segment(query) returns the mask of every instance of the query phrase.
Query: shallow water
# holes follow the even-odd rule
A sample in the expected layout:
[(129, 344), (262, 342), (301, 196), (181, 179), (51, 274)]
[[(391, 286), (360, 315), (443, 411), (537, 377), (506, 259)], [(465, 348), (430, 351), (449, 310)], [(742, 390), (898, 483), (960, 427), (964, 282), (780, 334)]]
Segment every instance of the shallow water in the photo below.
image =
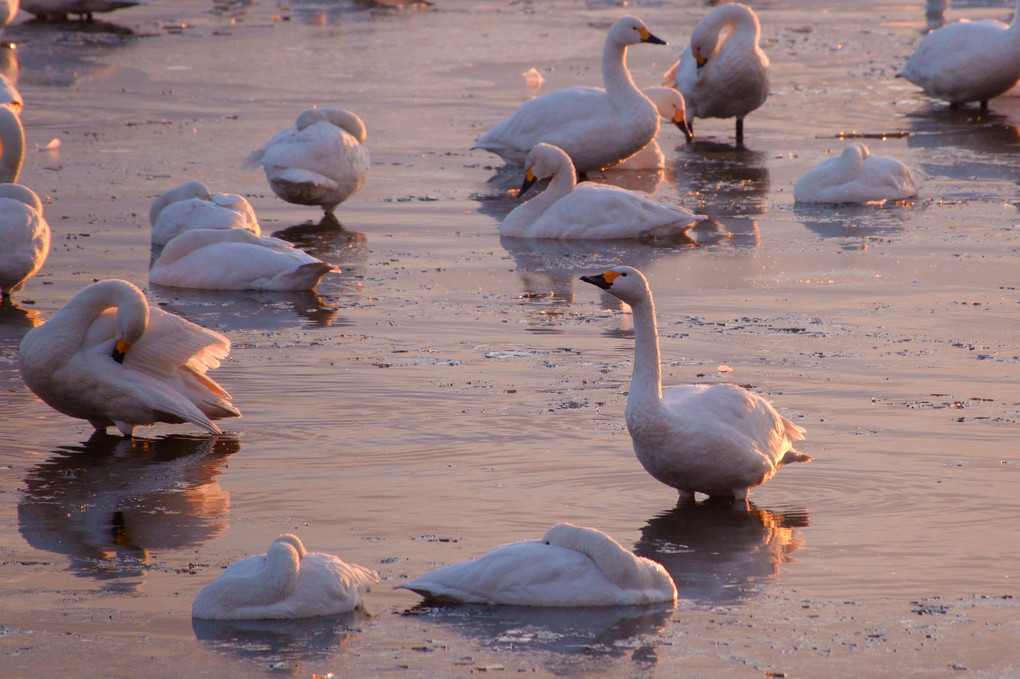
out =
[[(521, 177), (470, 144), (531, 94), (520, 75), (534, 65), (547, 77), (540, 93), (576, 84), (599, 85), (598, 58), (606, 27), (625, 10), (600, 2), (493, 3), (438, 0), (434, 6), (393, 10), (356, 2), (275, 4), (160, 2), (108, 15), (96, 26), (23, 22), (7, 29), (16, 57), (29, 149), (21, 181), (46, 196), (55, 245), (44, 268), (0, 316), (0, 489), (0, 668), (5, 676), (43, 676), (67, 667), (93, 667), (95, 675), (222, 676), (229, 674), (457, 676), (500, 669), (537, 675), (672, 676), (1015, 676), (1018, 671), (1017, 541), (1018, 312), (1020, 99), (1000, 97), (986, 115), (929, 101), (895, 75), (927, 25), (920, 4), (757, 3), (773, 71), (772, 95), (745, 123), (747, 149), (733, 149), (731, 121), (699, 120), (691, 146), (672, 128), (659, 133), (669, 165), (661, 175), (608, 174), (610, 180), (709, 215), (689, 243), (552, 243), (500, 240), (497, 226)], [(156, 426), (132, 442), (104, 436), (38, 402), (16, 375), (19, 338), (94, 278), (122, 277), (146, 287), (151, 198), (191, 178), (250, 197), (267, 232), (280, 232), (344, 270), (323, 280), (316, 295), (148, 290), (150, 301), (230, 336), (234, 351), (216, 374), (245, 415), (210, 440), (186, 426)], [(649, 276), (657, 304), (666, 383), (732, 381), (759, 390), (809, 433), (800, 449), (814, 457), (752, 492), (749, 512), (710, 503), (675, 509), (675, 491), (652, 480), (635, 461), (622, 419), (633, 345), (629, 313), (576, 278), (615, 263), (635, 264)], [(394, 583), (509, 541), (534, 538), (562, 520), (598, 527), (669, 568), (681, 594), (678, 607), (581, 611), (425, 609)], [(289, 623), (192, 624), (190, 600), (229, 563), (264, 549), (283, 531), (297, 532), (307, 545), (381, 572), (363, 615)], [(336, 211), (343, 228), (313, 229), (319, 213), (275, 199), (261, 173), (239, 170), (240, 160), (312, 104), (350, 107), (366, 120), (374, 168), (365, 188)], [(802, 173), (847, 143), (839, 133), (858, 133), (875, 153), (893, 155), (931, 175), (918, 201), (882, 207), (793, 207), (792, 186)], [(676, 1), (628, 6), (677, 49), (706, 8)], [(628, 61), (639, 85), (656, 85), (674, 58), (668, 47), (637, 46)], [(1009, 9), (957, 6), (947, 16), (1008, 18)], [(35, 150), (58, 137), (58, 152)]]

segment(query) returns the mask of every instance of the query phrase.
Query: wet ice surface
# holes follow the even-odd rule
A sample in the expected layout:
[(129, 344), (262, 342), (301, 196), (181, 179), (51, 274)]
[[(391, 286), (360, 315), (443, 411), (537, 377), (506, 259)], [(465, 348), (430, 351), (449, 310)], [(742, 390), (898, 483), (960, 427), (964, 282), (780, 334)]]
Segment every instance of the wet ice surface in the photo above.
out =
[[(673, 128), (659, 133), (669, 164), (663, 175), (607, 177), (711, 216), (686, 243), (517, 243), (497, 236), (521, 177), (469, 145), (531, 94), (521, 74), (535, 66), (546, 79), (540, 93), (576, 84), (599, 85), (598, 58), (606, 28), (624, 11), (610, 3), (501, 4), (449, 0), (428, 8), (390, 10), (359, 3), (159, 3), (108, 15), (95, 27), (25, 23), (13, 27), (29, 150), (21, 181), (45, 196), (55, 242), (47, 264), (0, 317), (0, 384), (5, 394), (0, 433), (0, 666), (6, 676), (49, 676), (55, 668), (88, 666), (103, 675), (196, 676), (238, 674), (457, 676), (485, 670), (538, 675), (833, 676), (1015, 676), (1017, 556), (1018, 297), (1020, 100), (1002, 97), (985, 113), (933, 104), (894, 74), (918, 41), (926, 21), (921, 6), (762, 5), (763, 42), (774, 66), (771, 98), (745, 122), (747, 150), (732, 148), (732, 121), (699, 121), (690, 147)], [(192, 178), (251, 199), (263, 224), (344, 270), (323, 280), (318, 295), (148, 290), (150, 301), (230, 336), (235, 350), (216, 375), (246, 416), (215, 441), (184, 427), (157, 426), (132, 443), (103, 436), (37, 402), (16, 376), (19, 337), (94, 278), (123, 277), (145, 287), (151, 198)], [(801, 448), (816, 461), (787, 469), (753, 493), (750, 512), (709, 504), (674, 509), (675, 492), (649, 478), (635, 460), (622, 422), (632, 348), (630, 315), (577, 277), (619, 262), (641, 267), (651, 280), (659, 316), (665, 383), (732, 381), (762, 392), (809, 433)], [(560, 520), (598, 527), (671, 570), (682, 598), (677, 607), (583, 611), (419, 607), (417, 597), (390, 585), (510, 541), (535, 538)], [(230, 562), (265, 549), (284, 531), (298, 532), (307, 546), (379, 570), (384, 580), (368, 597), (367, 614), (296, 623), (192, 624), (190, 600)], [(374, 167), (366, 187), (336, 211), (343, 228), (314, 229), (319, 212), (276, 200), (261, 173), (239, 170), (240, 160), (311, 104), (347, 106), (366, 120)], [(916, 202), (880, 207), (793, 207), (792, 186), (801, 174), (848, 143), (839, 133), (859, 133), (874, 152), (899, 158), (932, 176)], [(678, 49), (705, 8), (659, 1), (627, 8)], [(673, 60), (668, 47), (637, 46), (628, 61), (639, 85), (656, 85)], [(1006, 19), (1010, 9), (952, 8), (950, 15)], [(59, 151), (36, 151), (57, 137)]]

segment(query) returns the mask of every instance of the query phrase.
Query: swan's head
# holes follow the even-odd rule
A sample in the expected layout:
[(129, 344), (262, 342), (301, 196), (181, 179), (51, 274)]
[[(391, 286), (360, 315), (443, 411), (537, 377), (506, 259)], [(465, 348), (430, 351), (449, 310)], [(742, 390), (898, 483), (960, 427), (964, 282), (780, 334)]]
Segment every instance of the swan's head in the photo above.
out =
[(687, 121), (685, 99), (679, 91), (671, 87), (649, 87), (642, 92), (652, 101), (661, 117), (670, 121), (682, 131), (689, 142), (693, 139), (693, 133)]
[(144, 335), (149, 319), (149, 310), (147, 301), (140, 289), (128, 282), (117, 279), (92, 284), (95, 286), (102, 286), (102, 290), (112, 292), (112, 302), (117, 308), (115, 326), (116, 340), (112, 355), (115, 361), (122, 364), (128, 351)]
[(582, 276), (580, 280), (595, 285), (632, 306), (652, 298), (647, 280), (639, 270), (626, 266), (616, 266), (601, 274), (589, 276)]
[(856, 165), (857, 164), (870, 155), (870, 149), (863, 143), (859, 142), (855, 142), (846, 147), (841, 154), (841, 157), (846, 161)]
[(617, 20), (610, 29), (607, 41), (620, 46), (625, 46), (643, 43), (664, 45), (669, 43), (652, 34), (642, 20), (632, 16), (624, 16)]
[(521, 195), (537, 181), (567, 171), (572, 175), (575, 174), (573, 164), (568, 154), (559, 147), (545, 143), (538, 143), (529, 152), (525, 162), (525, 179), (518, 195)]

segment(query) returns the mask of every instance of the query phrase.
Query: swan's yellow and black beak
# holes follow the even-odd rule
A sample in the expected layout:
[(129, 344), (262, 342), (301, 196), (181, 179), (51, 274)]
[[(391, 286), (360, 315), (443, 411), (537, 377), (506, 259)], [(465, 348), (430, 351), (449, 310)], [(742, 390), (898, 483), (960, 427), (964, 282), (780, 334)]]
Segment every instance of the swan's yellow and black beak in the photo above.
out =
[(646, 43), (664, 45), (668, 44), (667, 42), (654, 35), (645, 28), (637, 28), (638, 31), (641, 37), (642, 42)]
[(617, 272), (609, 270), (602, 274), (590, 276), (581, 276), (580, 280), (594, 285), (602, 289), (607, 290), (611, 288), (613, 282), (620, 274)]
[(676, 108), (672, 121), (685, 135), (686, 141), (690, 142), (693, 138), (693, 133), (691, 128), (686, 120), (685, 114), (686, 113)]
[(127, 352), (131, 349), (131, 344), (127, 343), (122, 337), (116, 343), (112, 353), (112, 356), (115, 361), (122, 364)]
[(701, 53), (700, 48), (694, 48), (694, 55), (699, 69), (704, 66), (708, 59)]
[(537, 182), (537, 178), (534, 174), (531, 169), (526, 170), (525, 179), (522, 184), (518, 194), (518, 198), (522, 195), (532, 186)]

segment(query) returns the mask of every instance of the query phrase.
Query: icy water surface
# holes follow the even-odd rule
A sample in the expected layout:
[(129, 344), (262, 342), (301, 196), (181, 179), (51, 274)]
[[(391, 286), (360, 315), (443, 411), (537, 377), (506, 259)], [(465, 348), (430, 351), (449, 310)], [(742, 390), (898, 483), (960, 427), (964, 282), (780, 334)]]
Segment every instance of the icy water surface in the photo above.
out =
[[(534, 66), (547, 78), (539, 94), (575, 84), (600, 85), (599, 56), (606, 29), (622, 13), (638, 14), (672, 47), (635, 46), (628, 61), (640, 86), (657, 84), (707, 6), (685, 2), (578, 2), (508, 3), (437, 0), (434, 5), (394, 8), (364, 2), (212, 3), (154, 1), (86, 25), (21, 21), (4, 34), (20, 46), (6, 66), (24, 96), (28, 153), (21, 181), (45, 196), (55, 244), (46, 266), (0, 315), (0, 489), (0, 676), (33, 677), (87, 671), (92, 676), (461, 676), (488, 671), (536, 676), (918, 676), (1007, 677), (1019, 674), (1017, 483), (1020, 244), (1020, 99), (1000, 97), (987, 112), (948, 109), (894, 76), (928, 25), (921, 3), (756, 3), (773, 68), (772, 95), (746, 122), (746, 149), (734, 149), (732, 121), (700, 120), (691, 146), (672, 128), (659, 132), (668, 165), (661, 174), (608, 173), (607, 179), (711, 216), (686, 243), (548, 243), (499, 239), (498, 226), (522, 177), (470, 144), (531, 95), (521, 74)], [(216, 374), (245, 415), (213, 440), (186, 426), (156, 426), (130, 441), (100, 435), (38, 402), (16, 375), (19, 338), (95, 278), (123, 277), (146, 288), (151, 301), (230, 337), (234, 351)], [(764, 394), (809, 433), (800, 449), (815, 457), (754, 490), (748, 510), (708, 503), (676, 509), (674, 491), (652, 480), (636, 462), (622, 421), (633, 346), (630, 314), (577, 278), (618, 262), (638, 266), (649, 276), (657, 304), (666, 383), (734, 381)], [(537, 538), (559, 520), (595, 526), (670, 569), (681, 595), (677, 606), (591, 611), (420, 607), (416, 596), (391, 585), (510, 541)], [(251, 199), (264, 226), (343, 268), (312, 294), (216, 293), (147, 288), (149, 202), (162, 191), (194, 178)], [(363, 614), (296, 622), (192, 623), (190, 601), (230, 562), (264, 550), (287, 530), (309, 546), (381, 572)], [(338, 225), (315, 228), (319, 212), (276, 200), (260, 172), (242, 171), (240, 161), (315, 104), (349, 107), (366, 121), (374, 166), (365, 188), (337, 210)], [(793, 207), (792, 186), (802, 173), (849, 143), (844, 134), (923, 170), (930, 178), (917, 201), (881, 207)], [(1008, 19), (1010, 8), (967, 3), (946, 15)], [(59, 151), (35, 150), (57, 138)]]

